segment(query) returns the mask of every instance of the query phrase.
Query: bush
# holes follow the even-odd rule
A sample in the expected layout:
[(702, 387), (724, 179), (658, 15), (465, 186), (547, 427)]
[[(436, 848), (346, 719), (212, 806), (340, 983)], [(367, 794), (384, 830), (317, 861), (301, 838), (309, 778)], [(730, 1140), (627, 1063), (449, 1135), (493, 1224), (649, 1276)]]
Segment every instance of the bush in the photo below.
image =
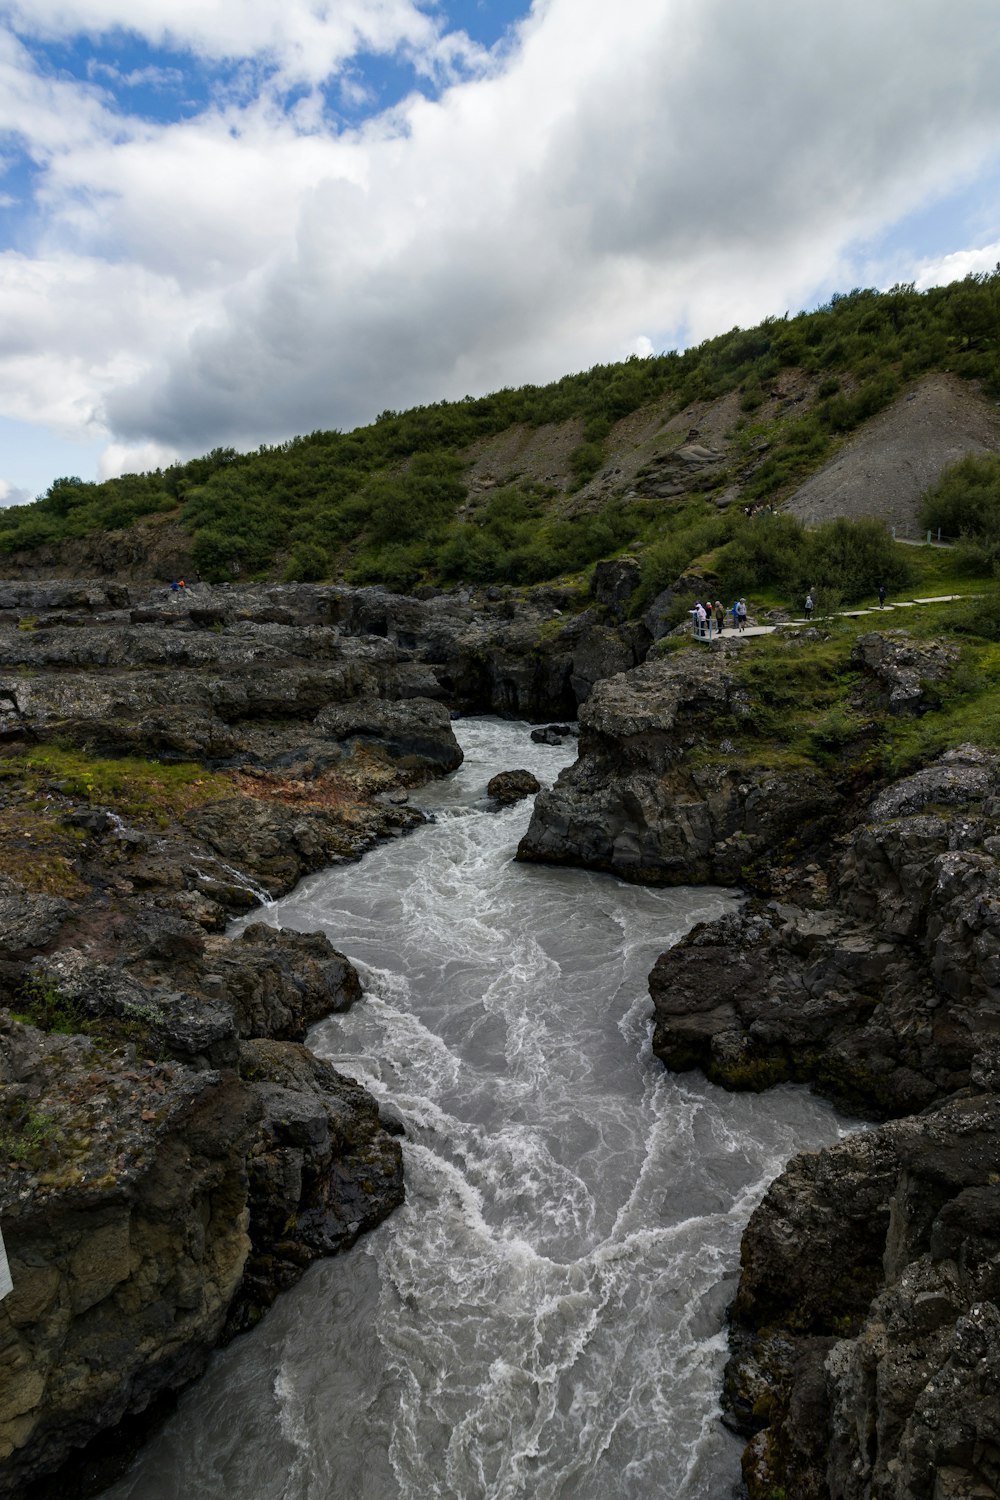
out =
[(798, 582), (799, 593), (811, 589), (837, 589), (848, 602), (873, 594), (883, 585), (888, 589), (897, 590), (911, 582), (912, 573), (902, 548), (896, 544), (883, 523), (869, 519), (854, 521), (839, 518), (807, 534), (807, 545), (801, 560)]
[(977, 454), (969, 453), (946, 470), (936, 485), (927, 491), (921, 503), (920, 518), (922, 527), (950, 537), (962, 536), (1000, 543), (1000, 456), (991, 453)]
[(300, 542), (294, 546), (283, 574), (283, 582), (318, 582), (327, 577), (329, 569), (329, 556), (326, 550), (316, 543)]

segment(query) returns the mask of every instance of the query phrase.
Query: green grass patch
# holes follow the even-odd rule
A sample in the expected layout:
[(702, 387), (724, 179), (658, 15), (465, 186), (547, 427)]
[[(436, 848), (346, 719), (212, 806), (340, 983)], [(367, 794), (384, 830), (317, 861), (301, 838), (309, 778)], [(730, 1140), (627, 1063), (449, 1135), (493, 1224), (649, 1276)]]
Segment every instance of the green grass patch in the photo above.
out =
[(35, 977), (26, 981), (19, 991), (16, 1002), (18, 1008), (11, 1012), (13, 1019), (48, 1033), (67, 1035), (89, 1034), (94, 1028), (93, 1019), (79, 1001), (64, 995), (52, 981)]
[(30, 795), (54, 790), (98, 808), (111, 810), (130, 822), (165, 827), (199, 805), (232, 795), (232, 781), (226, 774), (209, 772), (195, 763), (166, 763), (133, 757), (105, 759), (88, 756), (85, 751), (47, 744), (0, 760), (0, 782), (18, 780)]
[(955, 594), (963, 595), (996, 590), (996, 579), (988, 568), (978, 567), (971, 571), (963, 565), (963, 555), (958, 548), (924, 545), (906, 547), (912, 571), (912, 580), (902, 597)]

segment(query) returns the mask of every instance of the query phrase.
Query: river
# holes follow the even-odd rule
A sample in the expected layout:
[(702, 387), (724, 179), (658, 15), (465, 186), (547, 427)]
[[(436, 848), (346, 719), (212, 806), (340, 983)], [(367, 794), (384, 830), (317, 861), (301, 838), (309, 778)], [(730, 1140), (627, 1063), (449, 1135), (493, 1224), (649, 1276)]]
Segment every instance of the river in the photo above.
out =
[(512, 863), (531, 803), (496, 812), (486, 800), (485, 783), (496, 770), (523, 766), (550, 783), (574, 750), (535, 745), (526, 725), (471, 719), (456, 725), (467, 759), (458, 774), (418, 794), (436, 821), (349, 864), (313, 876), (263, 915), (283, 927), (324, 930), (359, 966), (366, 994), (350, 1013), (317, 1025), (308, 1043), (403, 1115), (407, 1204), (349, 1254), (316, 1264), (258, 1328), (223, 1351), (107, 1500), (661, 1500), (725, 1500), (738, 1479), (740, 1446), (717, 1419), (725, 1352), (724, 1310), (734, 1291), (741, 1231), (767, 1184), (793, 1152), (835, 1141), (848, 1127), (828, 1105), (795, 1088), (730, 1096), (696, 1076), (669, 1076), (651, 1053), (647, 974), (656, 956), (695, 922), (728, 910), (738, 898), (724, 889), (645, 889), (592, 873)]

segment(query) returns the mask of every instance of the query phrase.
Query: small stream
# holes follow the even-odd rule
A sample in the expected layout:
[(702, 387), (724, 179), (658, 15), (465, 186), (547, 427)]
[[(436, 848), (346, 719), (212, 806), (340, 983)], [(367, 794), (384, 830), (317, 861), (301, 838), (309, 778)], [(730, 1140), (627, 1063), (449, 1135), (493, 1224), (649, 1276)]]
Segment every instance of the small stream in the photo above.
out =
[(315, 1265), (258, 1328), (222, 1352), (107, 1500), (663, 1500), (726, 1500), (738, 1478), (740, 1445), (717, 1420), (725, 1348), (724, 1310), (734, 1291), (741, 1231), (766, 1186), (793, 1152), (834, 1141), (849, 1128), (828, 1104), (791, 1087), (759, 1096), (726, 1094), (693, 1075), (673, 1078), (651, 1054), (647, 975), (657, 955), (694, 923), (731, 909), (737, 896), (722, 889), (645, 889), (587, 872), (514, 864), (511, 858), (530, 815), (530, 802), (496, 812), (484, 792), (494, 771), (523, 766), (550, 783), (575, 750), (534, 745), (526, 725), (471, 719), (456, 725), (467, 759), (456, 775), (417, 794), (436, 821), (352, 864), (313, 876), (263, 915), (278, 925), (325, 932), (359, 966), (366, 994), (350, 1013), (315, 1027), (309, 1044), (405, 1117), (406, 1205), (347, 1255)]

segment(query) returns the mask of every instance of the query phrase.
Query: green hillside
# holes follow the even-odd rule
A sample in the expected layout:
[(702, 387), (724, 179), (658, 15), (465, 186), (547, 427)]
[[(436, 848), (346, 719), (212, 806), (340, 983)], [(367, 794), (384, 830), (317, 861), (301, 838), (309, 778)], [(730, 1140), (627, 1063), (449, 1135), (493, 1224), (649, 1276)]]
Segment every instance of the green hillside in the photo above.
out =
[[(1000, 268), (923, 294), (901, 285), (887, 292), (856, 290), (811, 313), (768, 319), (754, 329), (733, 331), (686, 351), (594, 368), (547, 385), (504, 390), (489, 396), (382, 414), (372, 425), (347, 433), (318, 432), (248, 454), (221, 448), (188, 463), (99, 483), (62, 477), (36, 503), (0, 512), (0, 549), (10, 561), (98, 534), (168, 517), (184, 530), (195, 570), (209, 581), (263, 577), (384, 583), (395, 587), (462, 582), (523, 585), (575, 574), (627, 547), (644, 556), (645, 596), (708, 554), (721, 586), (743, 589), (760, 585), (763, 549), (774, 581), (792, 586), (815, 571), (810, 542), (791, 518), (773, 517), (766, 544), (743, 511), (764, 502), (776, 506), (832, 455), (847, 436), (928, 371), (944, 371), (978, 383), (985, 395), (1000, 399)], [(650, 460), (663, 462), (684, 438), (665, 425), (687, 409), (729, 397), (735, 414), (717, 463), (706, 463), (666, 499), (638, 473), (616, 483), (613, 462), (646, 412), (660, 437), (647, 443)], [(477, 460), (505, 433), (540, 434), (552, 429), (564, 453), (553, 477), (535, 465), (499, 461), (473, 484)], [(825, 543), (839, 557), (844, 536)], [(882, 575), (889, 563), (880, 557), (873, 571)]]

